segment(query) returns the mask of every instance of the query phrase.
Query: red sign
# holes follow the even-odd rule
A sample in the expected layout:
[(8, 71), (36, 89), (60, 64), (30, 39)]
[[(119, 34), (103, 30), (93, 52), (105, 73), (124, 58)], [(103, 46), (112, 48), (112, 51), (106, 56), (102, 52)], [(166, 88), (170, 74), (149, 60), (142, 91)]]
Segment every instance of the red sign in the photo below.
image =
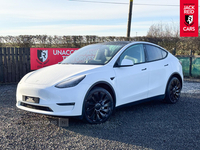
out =
[(198, 0), (180, 0), (180, 37), (198, 37)]
[(44, 67), (51, 65), (56, 64), (59, 62), (60, 62), (70, 55), (75, 51), (79, 49), (77, 48), (30, 48), (31, 70), (36, 70), (41, 68)]

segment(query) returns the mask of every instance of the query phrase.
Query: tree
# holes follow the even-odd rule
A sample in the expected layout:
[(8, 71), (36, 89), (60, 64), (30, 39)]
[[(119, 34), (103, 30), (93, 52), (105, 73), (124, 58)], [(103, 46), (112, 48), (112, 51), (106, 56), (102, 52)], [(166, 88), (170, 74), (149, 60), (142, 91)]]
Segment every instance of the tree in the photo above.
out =
[(159, 23), (161, 24), (155, 24), (151, 25), (147, 33), (147, 37), (179, 37), (179, 31), (178, 26), (174, 23), (172, 21), (172, 24), (165, 24)]

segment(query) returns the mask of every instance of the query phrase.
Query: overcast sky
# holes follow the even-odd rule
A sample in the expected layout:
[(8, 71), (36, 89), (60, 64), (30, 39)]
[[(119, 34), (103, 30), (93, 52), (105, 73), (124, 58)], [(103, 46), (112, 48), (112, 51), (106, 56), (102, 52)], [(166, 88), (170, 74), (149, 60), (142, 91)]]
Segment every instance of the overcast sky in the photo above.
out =
[[(81, 2), (70, 0), (0, 0), (0, 36), (13, 35), (44, 35), (42, 34), (51, 35), (86, 35), (109, 36), (126, 36), (129, 4), (129, 0), (84, 0), (87, 1), (106, 2), (121, 3), (121, 4), (98, 3), (86, 2)], [(166, 1), (162, 0), (133, 0), (134, 5), (133, 6), (132, 20), (131, 37), (136, 36), (136, 31), (138, 36), (145, 36), (149, 28), (152, 24), (164, 23), (172, 24), (172, 22), (178, 26), (179, 26), (179, 0), (170, 0)], [(165, 5), (167, 6), (152, 6), (157, 4)], [(146, 4), (144, 5), (137, 5), (139, 4)], [(177, 5), (175, 6), (168, 6), (170, 5)], [(147, 4), (153, 4), (151, 5), (145, 5)]]

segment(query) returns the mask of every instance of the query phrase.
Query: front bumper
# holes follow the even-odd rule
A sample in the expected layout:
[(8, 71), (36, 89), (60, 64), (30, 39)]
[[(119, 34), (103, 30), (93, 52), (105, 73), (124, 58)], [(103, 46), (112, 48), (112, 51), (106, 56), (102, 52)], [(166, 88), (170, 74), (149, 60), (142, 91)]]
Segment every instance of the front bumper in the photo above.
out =
[[(17, 88), (16, 99), (17, 99), (16, 106), (21, 109), (32, 112), (37, 113), (49, 115), (62, 116), (78, 116), (82, 115), (82, 107), (85, 95), (87, 93), (88, 85), (78, 85), (74, 87), (68, 88), (64, 88), (60, 89), (53, 86), (48, 87), (44, 85), (38, 85), (23, 83), (19, 83)], [(23, 96), (36, 97), (40, 99), (38, 103), (28, 102), (23, 100)]]

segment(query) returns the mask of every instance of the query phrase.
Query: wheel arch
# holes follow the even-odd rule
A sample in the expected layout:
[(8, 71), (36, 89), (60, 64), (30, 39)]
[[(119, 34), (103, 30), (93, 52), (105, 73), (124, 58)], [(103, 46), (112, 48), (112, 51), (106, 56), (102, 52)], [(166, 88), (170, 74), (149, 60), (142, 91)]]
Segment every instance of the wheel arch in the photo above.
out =
[(173, 77), (177, 77), (179, 80), (181, 84), (181, 89), (183, 85), (183, 81), (181, 75), (178, 73), (176, 72), (172, 74), (168, 80), (165, 88), (165, 92), (166, 94), (167, 87), (170, 81)]
[(105, 89), (110, 93), (112, 97), (114, 102), (114, 106), (116, 106), (116, 96), (115, 91), (111, 85), (112, 84), (107, 83), (109, 82), (104, 81), (101, 81), (94, 83), (88, 90), (85, 96), (84, 101), (85, 99), (89, 93), (90, 91), (96, 87), (100, 87)]

